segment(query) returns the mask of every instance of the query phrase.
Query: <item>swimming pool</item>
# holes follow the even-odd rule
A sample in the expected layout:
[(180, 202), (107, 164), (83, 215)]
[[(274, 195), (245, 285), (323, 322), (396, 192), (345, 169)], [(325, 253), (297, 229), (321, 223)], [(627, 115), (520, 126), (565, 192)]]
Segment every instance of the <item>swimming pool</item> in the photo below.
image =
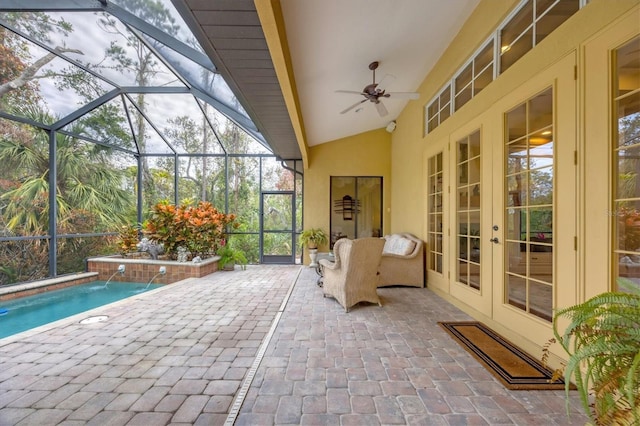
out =
[(95, 281), (90, 283), (78, 285), (3, 302), (0, 300), (0, 339), (24, 331), (67, 317), (107, 304), (163, 286), (159, 284), (150, 285), (139, 283), (111, 282), (105, 287), (105, 281)]

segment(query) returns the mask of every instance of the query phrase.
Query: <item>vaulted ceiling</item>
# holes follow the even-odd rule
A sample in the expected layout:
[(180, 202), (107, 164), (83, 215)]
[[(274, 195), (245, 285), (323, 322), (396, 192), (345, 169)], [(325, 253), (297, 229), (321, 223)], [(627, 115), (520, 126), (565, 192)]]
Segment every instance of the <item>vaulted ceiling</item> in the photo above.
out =
[[(390, 74), (387, 90), (393, 92), (412, 92), (416, 90), (477, 5), (480, 0), (318, 0), (172, 0), (214, 63), (277, 155), (284, 159), (301, 158), (301, 149), (385, 126), (399, 115), (407, 102), (427, 103), (427, 99), (412, 100), (388, 98), (383, 100), (388, 113), (382, 118), (373, 104), (367, 101), (345, 113), (340, 112), (365, 98), (356, 93), (336, 93), (336, 90), (360, 91), (374, 80), (369, 63), (379, 61), (376, 77), (376, 84)], [(267, 3), (273, 11), (278, 32), (286, 45), (282, 51), (292, 79), (281, 86), (283, 71), (276, 68), (265, 38), (265, 32), (255, 4)], [(287, 104), (287, 93), (293, 93), (295, 105)], [(293, 125), (290, 117), (296, 114)]]

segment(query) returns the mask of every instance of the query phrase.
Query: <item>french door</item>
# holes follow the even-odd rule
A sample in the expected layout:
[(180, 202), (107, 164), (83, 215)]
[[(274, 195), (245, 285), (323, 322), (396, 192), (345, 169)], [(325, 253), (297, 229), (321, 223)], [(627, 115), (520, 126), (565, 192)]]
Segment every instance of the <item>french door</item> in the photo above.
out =
[(449, 264), (450, 266), (451, 294), (457, 298), (462, 300), (484, 315), (491, 317), (492, 283), (490, 277), (492, 269), (492, 249), (490, 240), (492, 232), (490, 228), (492, 208), (491, 168), (487, 163), (486, 157), (490, 159), (491, 147), (486, 141), (487, 135), (482, 126), (478, 122), (469, 124), (452, 135), (450, 142), (450, 151), (449, 167), (452, 172), (449, 180), (450, 206), (454, 211), (450, 242), (452, 253)]
[(425, 156), (427, 169), (428, 281), (430, 287), (450, 294), (502, 331), (509, 330), (540, 346), (550, 339), (553, 312), (558, 307), (575, 303), (577, 287), (575, 238), (577, 234), (576, 215), (576, 82), (574, 78), (575, 54), (571, 54), (530, 80), (529, 84), (511, 92), (483, 113), (451, 133), (445, 147)]
[(527, 87), (515, 91), (496, 106), (502, 111), (500, 119), (503, 132), (493, 142), (492, 181), (494, 186), (492, 224), (486, 224), (498, 230), (492, 233), (493, 281), (492, 316), (495, 321), (515, 331), (537, 345), (543, 345), (552, 337), (551, 328), (554, 311), (559, 307), (575, 303), (576, 286), (576, 237), (577, 233), (576, 182), (576, 85), (574, 70), (576, 59), (572, 53), (532, 79)]

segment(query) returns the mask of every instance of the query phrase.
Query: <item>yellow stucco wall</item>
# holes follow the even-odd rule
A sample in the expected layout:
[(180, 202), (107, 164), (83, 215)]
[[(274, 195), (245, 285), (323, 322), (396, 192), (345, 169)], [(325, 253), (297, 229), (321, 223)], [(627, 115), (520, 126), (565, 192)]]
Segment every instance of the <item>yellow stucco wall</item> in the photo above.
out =
[[(304, 172), (304, 206), (303, 219), (305, 228), (320, 227), (329, 233), (330, 209), (331, 205), (330, 194), (330, 176), (383, 176), (383, 204), (385, 212), (383, 219), (383, 233), (389, 229), (390, 214), (388, 212), (391, 200), (390, 192), (391, 170), (390, 152), (391, 140), (391, 135), (383, 129), (379, 129), (350, 137), (341, 139), (315, 146), (310, 148), (309, 159), (310, 167)], [(321, 251), (328, 249), (321, 247)]]
[[(611, 240), (610, 219), (605, 213), (610, 207), (610, 144), (611, 140), (609, 51), (640, 30), (639, 0), (593, 0), (502, 74), (480, 93), (428, 135), (424, 136), (424, 107), (485, 40), (492, 30), (518, 2), (483, 1), (440, 61), (420, 86), (421, 100), (408, 105), (397, 120), (398, 126), (392, 137), (392, 233), (409, 224), (421, 223), (412, 232), (426, 240), (426, 181), (425, 158), (442, 149), (454, 156), (456, 136), (471, 123), (483, 127), (483, 132), (490, 137), (485, 147), (490, 148), (502, 140), (501, 116), (504, 112), (540, 90), (539, 78), (566, 58), (573, 58), (576, 67), (565, 67), (562, 75), (575, 82), (574, 103), (570, 110), (557, 108), (556, 114), (571, 119), (558, 122), (556, 131), (565, 133), (568, 125), (573, 138), (560, 139), (575, 145), (578, 163), (565, 165), (556, 173), (557, 185), (575, 179), (575, 186), (556, 195), (555, 225), (563, 229), (573, 244), (573, 228), (577, 239), (577, 251), (567, 244), (556, 247), (554, 306), (561, 307), (571, 305), (611, 288), (610, 255)], [(531, 321), (523, 315), (515, 314), (501, 318), (498, 312), (503, 309), (502, 276), (493, 276), (496, 285), (484, 290), (493, 292), (493, 303), (486, 314), (478, 311), (472, 297), (455, 297), (450, 287), (454, 287), (453, 237), (446, 255), (450, 267), (442, 274), (430, 274), (429, 285), (450, 301), (511, 339), (531, 353), (537, 353), (551, 335), (550, 323)], [(608, 46), (602, 42), (599, 51), (589, 48), (592, 40), (598, 40), (604, 33), (612, 33)], [(502, 197), (502, 179), (493, 180), (494, 197)], [(570, 202), (570, 209), (559, 209), (558, 200)], [(588, 99), (600, 99), (599, 105), (586, 105)], [(455, 223), (453, 207), (449, 211), (449, 224)], [(433, 284), (438, 280), (448, 284), (439, 288)], [(555, 347), (552, 352), (562, 355)]]
[[(410, 232), (426, 240), (426, 231), (423, 227), (424, 215), (423, 154), (426, 144), (439, 134), (444, 134), (439, 127), (428, 139), (424, 138), (424, 108), (451, 77), (462, 65), (487, 39), (497, 26), (520, 0), (482, 0), (434, 68), (425, 78), (417, 91), (421, 94), (419, 101), (409, 102), (397, 120), (397, 127), (392, 136), (392, 198), (393, 214), (391, 222), (391, 232)], [(464, 123), (469, 115), (455, 117), (457, 123)], [(487, 106), (481, 103), (474, 113), (480, 112)], [(458, 114), (470, 109), (466, 106)], [(452, 116), (446, 121), (453, 121)], [(455, 129), (455, 125), (448, 128)]]
[[(580, 45), (617, 18), (639, 4), (639, 0), (594, 0), (576, 14), (517, 62), (480, 93), (428, 135), (424, 137), (424, 108), (451, 77), (474, 52), (519, 1), (515, 0), (483, 0), (433, 70), (426, 77), (419, 89), (421, 96), (419, 102), (409, 102), (397, 120), (398, 126), (392, 137), (392, 204), (394, 213), (391, 224), (391, 232), (401, 231), (406, 223), (414, 224), (423, 219), (425, 214), (423, 180), (423, 151), (429, 145), (447, 139), (452, 132), (486, 111), (500, 99), (524, 85), (534, 76), (572, 51), (579, 49)], [(422, 228), (411, 229), (415, 234), (425, 238), (426, 230)]]

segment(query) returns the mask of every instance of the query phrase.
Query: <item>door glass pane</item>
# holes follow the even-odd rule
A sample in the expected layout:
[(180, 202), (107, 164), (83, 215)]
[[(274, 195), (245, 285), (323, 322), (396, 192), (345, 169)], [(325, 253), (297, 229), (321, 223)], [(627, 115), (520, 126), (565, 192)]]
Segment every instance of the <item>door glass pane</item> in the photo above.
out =
[(428, 163), (428, 180), (429, 184), (428, 189), (428, 198), (429, 202), (428, 209), (428, 220), (429, 226), (427, 235), (428, 243), (427, 248), (428, 252), (427, 259), (427, 268), (435, 272), (442, 273), (443, 248), (442, 243), (443, 236), (442, 215), (443, 208), (442, 204), (443, 188), (443, 168), (442, 153), (439, 153), (429, 158)]
[(332, 248), (337, 240), (343, 238), (351, 239), (382, 236), (382, 177), (354, 177), (331, 177), (331, 236), (330, 247)]
[(357, 206), (358, 210), (357, 219), (357, 238), (374, 237), (381, 237), (382, 229), (382, 178), (378, 177), (356, 177), (357, 189)]
[(480, 224), (480, 181), (481, 177), (480, 164), (480, 132), (477, 131), (457, 142), (457, 151), (458, 155), (456, 160), (458, 180), (457, 189), (457, 200), (458, 258), (456, 279), (460, 283), (478, 290), (481, 284), (480, 271), (480, 239), (481, 235)]
[(278, 260), (282, 262), (289, 260), (293, 261), (293, 241), (294, 229), (293, 206), (294, 193), (262, 193), (262, 204), (263, 212), (262, 216), (263, 236), (263, 241), (262, 252), (265, 263), (274, 262), (273, 256), (281, 256)]
[(624, 291), (626, 286), (640, 287), (640, 124), (640, 63), (638, 52), (640, 48), (640, 35), (614, 51), (614, 89), (613, 108), (616, 121), (613, 126), (617, 131), (613, 146), (613, 180), (616, 190), (612, 200), (613, 212), (612, 216), (614, 241), (612, 257), (612, 267), (616, 281), (612, 288)]
[(266, 231), (289, 231), (293, 230), (292, 210), (292, 204), (293, 194), (263, 194), (263, 229)]
[[(505, 195), (507, 202), (505, 217), (507, 228), (506, 239), (505, 302), (535, 316), (551, 321), (554, 279), (553, 270), (553, 238), (554, 146), (552, 89), (549, 88), (506, 114), (507, 127), (505, 134), (506, 156)], [(512, 142), (515, 135), (519, 138), (516, 142)]]

